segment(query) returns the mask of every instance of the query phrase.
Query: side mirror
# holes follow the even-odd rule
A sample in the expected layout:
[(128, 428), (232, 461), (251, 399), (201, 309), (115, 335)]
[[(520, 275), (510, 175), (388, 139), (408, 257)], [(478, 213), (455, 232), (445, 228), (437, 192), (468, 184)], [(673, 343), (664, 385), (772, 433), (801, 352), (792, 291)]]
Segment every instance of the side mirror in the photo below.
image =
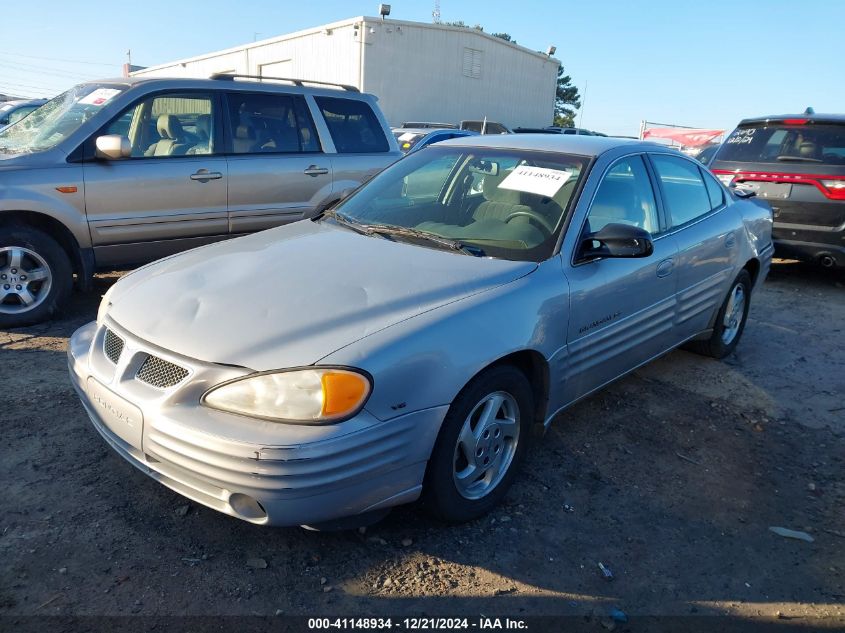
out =
[(96, 150), (95, 154), (97, 158), (113, 160), (131, 157), (131, 144), (127, 137), (119, 135), (104, 135), (97, 138), (95, 142)]
[(580, 259), (585, 259), (597, 257), (622, 258), (640, 258), (650, 256), (653, 252), (653, 245), (650, 233), (641, 228), (626, 224), (610, 223), (597, 232), (586, 235), (582, 240), (581, 245)]
[(0, 125), (8, 125), (9, 123), (9, 118), (7, 117), (5, 117), (0, 119)]

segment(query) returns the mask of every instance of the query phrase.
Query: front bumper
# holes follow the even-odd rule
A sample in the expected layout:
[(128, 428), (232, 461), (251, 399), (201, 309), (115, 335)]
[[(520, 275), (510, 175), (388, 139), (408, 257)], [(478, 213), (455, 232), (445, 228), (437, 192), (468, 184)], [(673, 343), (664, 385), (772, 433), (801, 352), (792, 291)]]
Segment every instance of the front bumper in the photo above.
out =
[[(212, 385), (245, 372), (239, 369), (203, 363), (175, 355), (136, 338), (110, 321), (107, 327), (126, 341), (117, 363), (112, 363), (103, 352), (105, 328), (92, 322), (76, 331), (69, 342), (68, 359), (71, 380), (95, 428), (115, 451), (147, 475), (197, 503), (256, 524), (299, 525), (320, 523), (413, 501), (420, 495), (426, 464), (447, 408), (442, 406), (411, 413), (383, 422), (365, 411), (340, 424), (315, 427), (279, 424), (216, 411), (199, 405), (199, 396)], [(190, 369), (183, 382), (168, 389), (153, 388), (136, 380), (137, 368), (152, 354)]]

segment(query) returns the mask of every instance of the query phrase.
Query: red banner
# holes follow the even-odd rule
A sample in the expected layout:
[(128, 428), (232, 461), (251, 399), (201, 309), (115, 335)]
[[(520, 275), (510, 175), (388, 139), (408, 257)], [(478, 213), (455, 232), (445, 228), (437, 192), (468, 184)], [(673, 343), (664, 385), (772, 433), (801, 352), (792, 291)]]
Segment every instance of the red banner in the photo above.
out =
[(724, 130), (704, 129), (668, 128), (650, 128), (643, 131), (643, 140), (651, 137), (669, 139), (688, 147), (697, 147), (707, 144), (724, 133)]

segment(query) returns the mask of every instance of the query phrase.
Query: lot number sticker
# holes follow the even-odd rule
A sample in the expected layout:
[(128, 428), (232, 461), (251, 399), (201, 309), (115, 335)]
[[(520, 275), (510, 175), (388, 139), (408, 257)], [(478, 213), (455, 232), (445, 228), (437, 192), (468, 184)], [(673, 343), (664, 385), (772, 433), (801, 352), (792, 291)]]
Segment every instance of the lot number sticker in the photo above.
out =
[(572, 175), (570, 171), (528, 166), (518, 166), (500, 183), (499, 188), (531, 193), (551, 198), (556, 194)]
[(121, 90), (105, 88), (101, 88), (95, 90), (78, 101), (81, 104), (99, 106), (103, 105), (111, 99), (114, 95), (118, 94)]

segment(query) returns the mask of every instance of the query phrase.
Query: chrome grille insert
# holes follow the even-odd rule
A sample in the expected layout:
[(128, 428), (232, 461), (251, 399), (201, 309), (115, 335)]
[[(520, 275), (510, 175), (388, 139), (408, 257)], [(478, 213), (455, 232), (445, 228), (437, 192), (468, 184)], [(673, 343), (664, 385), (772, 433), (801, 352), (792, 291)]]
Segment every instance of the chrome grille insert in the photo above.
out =
[(172, 387), (188, 377), (189, 371), (184, 368), (157, 357), (150, 355), (145, 360), (136, 375), (137, 380), (161, 389)]
[(103, 349), (106, 356), (112, 363), (116, 365), (122, 353), (125, 344), (124, 340), (108, 329), (106, 330), (103, 342)]

